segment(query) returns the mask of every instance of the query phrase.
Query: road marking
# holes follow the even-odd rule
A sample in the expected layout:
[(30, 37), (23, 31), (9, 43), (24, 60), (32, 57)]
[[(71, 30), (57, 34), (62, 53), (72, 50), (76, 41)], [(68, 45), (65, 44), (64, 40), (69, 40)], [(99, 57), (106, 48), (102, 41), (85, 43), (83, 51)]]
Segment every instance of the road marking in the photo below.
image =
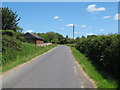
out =
[(74, 70), (76, 75), (78, 75), (77, 71), (75, 66), (74, 65)]

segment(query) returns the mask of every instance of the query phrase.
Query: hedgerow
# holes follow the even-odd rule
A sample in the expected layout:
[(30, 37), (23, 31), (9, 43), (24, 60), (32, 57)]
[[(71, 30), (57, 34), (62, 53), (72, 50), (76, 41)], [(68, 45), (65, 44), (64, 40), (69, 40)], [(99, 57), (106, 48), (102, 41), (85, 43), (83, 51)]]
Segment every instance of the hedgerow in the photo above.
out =
[(0, 30), (1, 33), (2, 31), (2, 35), (14, 36), (16, 33), (12, 30)]
[(21, 46), (22, 42), (17, 39), (15, 38), (17, 37), (11, 36), (11, 37), (7, 35), (3, 35), (2, 38), (2, 65), (7, 64), (5, 63), (9, 63), (16, 59), (17, 52), (21, 50)]
[(1, 65), (4, 66), (7, 64), (7, 65), (17, 61), (18, 60), (26, 61), (26, 57), (29, 61), (29, 57), (30, 59), (45, 52), (54, 47), (55, 45), (43, 47), (37, 46), (38, 45), (28, 43), (23, 41), (23, 38), (21, 37), (21, 33), (17, 34), (17, 33), (13, 36), (12, 36), (4, 34), (2, 36), (2, 64), (0, 64), (1, 67)]
[[(41, 47), (34, 44), (29, 43), (25, 42), (23, 42), (15, 37), (14, 36), (10, 37), (12, 36), (3, 35), (2, 42), (3, 42), (2, 45), (2, 64), (0, 61), (0, 68), (2, 65), (2, 72), (4, 72), (13, 68), (30, 60), (35, 57), (44, 53), (56, 46), (57, 45), (52, 45)], [(1, 56), (1, 52), (0, 54)], [(1, 67), (0, 69), (1, 71)]]
[(118, 79), (119, 78), (120, 80), (120, 71), (119, 73), (120, 69), (120, 35), (114, 34), (116, 35), (103, 35), (95, 37), (84, 38), (79, 40), (79, 41), (76, 45), (76, 47), (79, 51), (83, 53), (88, 57), (89, 57), (93, 64), (98, 67), (99, 71), (100, 69), (101, 71), (106, 73), (110, 76), (114, 77)]

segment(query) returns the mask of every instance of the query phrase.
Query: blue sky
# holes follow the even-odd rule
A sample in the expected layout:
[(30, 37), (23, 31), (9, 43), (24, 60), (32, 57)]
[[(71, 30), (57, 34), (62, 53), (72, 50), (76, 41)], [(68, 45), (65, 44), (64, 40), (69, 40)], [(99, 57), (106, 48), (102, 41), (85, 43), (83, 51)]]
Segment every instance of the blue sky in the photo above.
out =
[(2, 0), (2, 2), (119, 2), (119, 0)]
[(68, 35), (70, 36), (68, 37), (72, 37), (72, 25), (75, 24), (75, 37), (85, 35), (99, 34), (103, 34), (118, 33), (118, 19), (120, 19), (116, 16), (119, 15), (118, 12), (118, 3), (116, 2), (92, 2), (94, 3), (88, 2), (47, 2), (20, 2), (16, 3), (12, 2), (5, 2), (7, 3), (3, 3), (3, 7), (8, 7), (12, 9), (13, 11), (17, 11), (18, 14), (21, 18), (19, 25), (19, 26), (23, 28), (23, 32), (30, 31), (36, 32), (39, 33), (43, 32), (43, 33), (47, 32), (52, 31), (59, 33), (65, 36)]

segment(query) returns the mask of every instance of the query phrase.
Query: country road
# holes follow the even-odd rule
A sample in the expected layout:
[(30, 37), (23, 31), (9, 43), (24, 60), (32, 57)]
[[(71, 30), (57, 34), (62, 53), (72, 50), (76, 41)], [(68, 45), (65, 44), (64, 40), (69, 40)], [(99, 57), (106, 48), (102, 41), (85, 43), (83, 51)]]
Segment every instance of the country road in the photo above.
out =
[(70, 51), (70, 48), (67, 46), (58, 45), (58, 46), (49, 52), (43, 55), (36, 59), (31, 61), (30, 63), (26, 64), (19, 68), (11, 72), (5, 76), (3, 78), (3, 85), (2, 83), (3, 88), (93, 88), (93, 84), (83, 75), (81, 71), (79, 71), (79, 70), (75, 64), (75, 62), (72, 55)]

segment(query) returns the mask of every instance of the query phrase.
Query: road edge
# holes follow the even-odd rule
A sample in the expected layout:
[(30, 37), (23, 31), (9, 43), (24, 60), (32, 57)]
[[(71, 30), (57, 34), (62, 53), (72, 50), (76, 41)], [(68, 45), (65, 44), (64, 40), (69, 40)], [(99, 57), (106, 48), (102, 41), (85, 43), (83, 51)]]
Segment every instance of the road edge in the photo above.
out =
[(6, 77), (7, 75), (20, 68), (26, 65), (27, 64), (28, 64), (34, 60), (37, 60), (35, 59), (39, 58), (44, 55), (48, 53), (57, 48), (57, 46), (55, 46), (55, 47), (44, 53), (35, 57), (28, 61), (13, 68), (7, 71), (2, 73), (2, 78)]
[[(87, 74), (83, 69), (82, 67), (79, 63), (75, 58), (74, 55), (73, 55), (71, 50), (69, 46), (69, 50), (73, 59), (75, 65), (78, 71), (81, 71), (84, 76), (84, 78), (85, 76), (87, 80), (91, 82), (94, 88), (97, 88), (95, 81), (87, 75)], [(78, 69), (78, 67), (79, 67), (79, 68)]]

